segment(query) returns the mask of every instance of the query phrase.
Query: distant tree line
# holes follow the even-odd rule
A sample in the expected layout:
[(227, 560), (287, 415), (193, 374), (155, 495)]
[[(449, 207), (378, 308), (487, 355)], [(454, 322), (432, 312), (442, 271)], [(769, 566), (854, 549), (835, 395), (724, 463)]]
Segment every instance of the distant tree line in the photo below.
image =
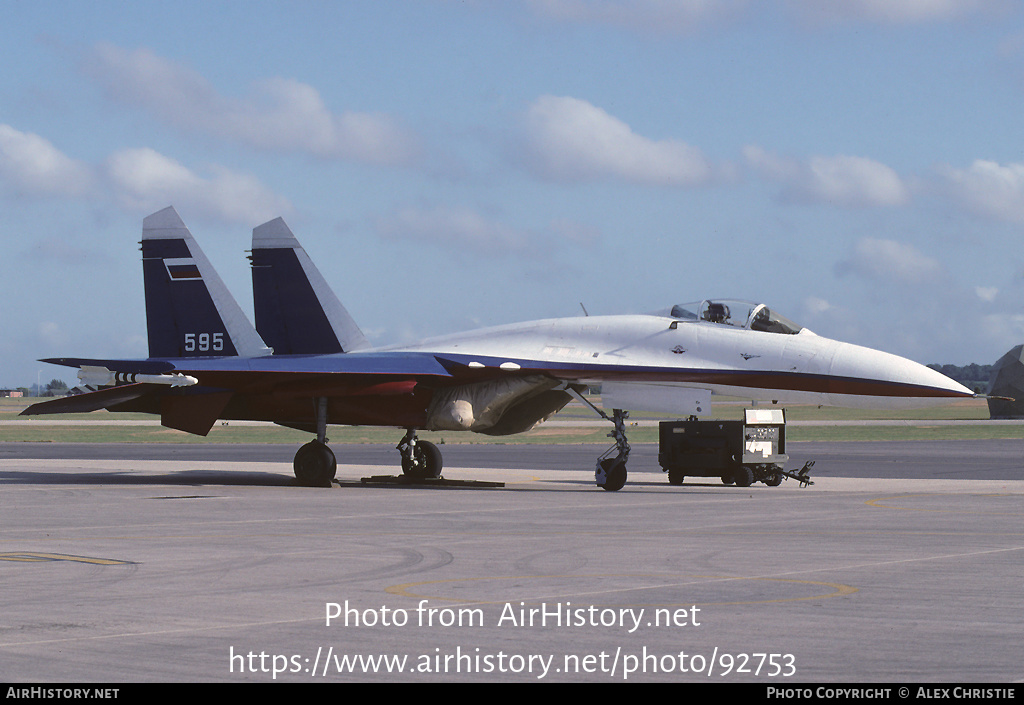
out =
[(65, 396), (69, 391), (69, 387), (64, 381), (54, 378), (48, 384), (41, 386), (34, 384), (27, 387), (19, 387), (15, 390), (22, 392), (25, 396), (46, 397)]
[(929, 364), (928, 367), (937, 371), (977, 392), (986, 392), (992, 374), (993, 364), (979, 365), (974, 363), (963, 366), (948, 364)]

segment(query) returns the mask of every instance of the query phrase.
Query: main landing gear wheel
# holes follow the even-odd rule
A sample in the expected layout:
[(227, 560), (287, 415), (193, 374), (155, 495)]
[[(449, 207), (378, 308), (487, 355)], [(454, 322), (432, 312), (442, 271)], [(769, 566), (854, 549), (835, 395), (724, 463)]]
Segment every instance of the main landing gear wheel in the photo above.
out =
[(318, 440), (314, 440), (302, 446), (297, 452), (293, 462), (294, 474), (301, 485), (309, 487), (322, 487), (329, 486), (336, 475), (337, 463), (334, 453), (325, 443)]
[(402, 457), (401, 463), (403, 474), (411, 478), (418, 479), (436, 478), (440, 477), (443, 464), (442, 454), (435, 444), (417, 439), (414, 430), (410, 430), (397, 447)]
[(299, 448), (294, 458), (293, 464), (294, 474), (301, 485), (309, 487), (329, 487), (335, 478), (337, 467), (337, 460), (332, 450), (328, 447), (326, 434), (328, 415), (328, 401), (326, 397), (318, 397), (313, 400), (316, 430), (317, 438)]
[(684, 472), (682, 468), (670, 468), (668, 471), (668, 480), (671, 485), (683, 485), (685, 478)]

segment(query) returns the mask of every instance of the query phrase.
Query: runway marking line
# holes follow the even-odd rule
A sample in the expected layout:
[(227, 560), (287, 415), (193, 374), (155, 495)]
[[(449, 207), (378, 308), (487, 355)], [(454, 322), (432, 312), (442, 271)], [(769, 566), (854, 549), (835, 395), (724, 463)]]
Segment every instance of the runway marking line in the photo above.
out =
[(18, 562), (74, 562), (98, 565), (131, 565), (133, 561), (128, 561), (53, 553), (27, 552), (6, 552), (0, 554), (0, 560)]

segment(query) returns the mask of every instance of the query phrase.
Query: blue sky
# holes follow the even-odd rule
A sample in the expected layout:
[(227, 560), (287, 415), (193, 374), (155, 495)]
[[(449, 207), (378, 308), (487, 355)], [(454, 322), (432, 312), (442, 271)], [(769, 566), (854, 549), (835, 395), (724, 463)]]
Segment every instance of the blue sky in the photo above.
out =
[(372, 342), (382, 345), (487, 325), (558, 316), (639, 312), (714, 296), (759, 300), (822, 335), (882, 349), (926, 363), (991, 363), (1024, 338), (1024, 7), (1012, 0), (592, 0), (443, 0), (351, 2), (0, 2), (0, 253), (0, 388), (75, 376), (34, 360), (51, 356), (142, 357), (147, 356), (139, 242), (143, 216), (173, 204), (244, 309), (251, 313), (251, 280), (246, 255), (253, 226), (282, 215)]

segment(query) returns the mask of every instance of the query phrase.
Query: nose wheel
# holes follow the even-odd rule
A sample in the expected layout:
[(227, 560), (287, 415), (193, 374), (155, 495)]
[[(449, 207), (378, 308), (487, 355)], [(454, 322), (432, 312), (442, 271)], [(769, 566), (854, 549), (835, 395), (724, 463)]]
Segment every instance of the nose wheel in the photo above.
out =
[[(625, 433), (625, 422), (628, 417), (628, 412), (616, 408), (610, 420), (614, 423), (614, 430), (608, 435), (615, 440), (615, 444), (598, 459), (595, 471), (595, 480), (597, 485), (607, 491), (619, 491), (624, 485), (627, 478), (627, 472), (626, 463), (628, 459), (630, 448)], [(608, 418), (606, 414), (600, 412), (603, 417)]]
[(597, 467), (595, 471), (596, 484), (606, 491), (617, 491), (623, 487), (627, 478), (627, 470), (625, 461), (618, 457), (613, 457), (598, 461)]

